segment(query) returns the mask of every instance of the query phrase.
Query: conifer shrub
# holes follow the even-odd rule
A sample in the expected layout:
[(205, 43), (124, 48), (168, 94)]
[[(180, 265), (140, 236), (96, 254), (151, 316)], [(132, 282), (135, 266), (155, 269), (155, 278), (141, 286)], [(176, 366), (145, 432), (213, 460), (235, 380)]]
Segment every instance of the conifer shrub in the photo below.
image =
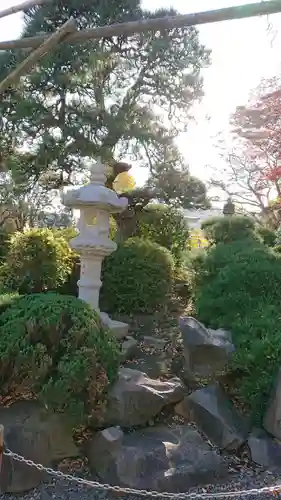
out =
[(143, 313), (152, 313), (166, 306), (172, 289), (174, 262), (171, 252), (165, 248), (152, 241), (139, 238), (131, 238), (118, 246), (117, 250), (104, 260), (102, 272), (101, 307), (105, 311), (124, 314)]
[(40, 293), (14, 297), (7, 308), (0, 315), (1, 340), (0, 345), (0, 376), (2, 393), (12, 391), (21, 394), (30, 394), (39, 399), (55, 411), (62, 412), (74, 422), (80, 424), (99, 420), (106, 400), (107, 389), (116, 378), (119, 362), (119, 351), (116, 340), (110, 332), (102, 326), (99, 316), (83, 301), (74, 297), (48, 293)]

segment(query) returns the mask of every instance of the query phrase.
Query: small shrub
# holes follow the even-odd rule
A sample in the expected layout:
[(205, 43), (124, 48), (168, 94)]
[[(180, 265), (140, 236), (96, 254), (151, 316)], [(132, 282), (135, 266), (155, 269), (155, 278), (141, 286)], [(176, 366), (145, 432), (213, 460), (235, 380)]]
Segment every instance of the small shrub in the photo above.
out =
[(166, 305), (171, 290), (173, 274), (173, 259), (171, 253), (166, 249), (151, 241), (138, 238), (132, 238), (118, 246), (117, 250), (105, 259), (103, 264), (102, 277), (103, 284), (101, 292), (101, 300), (102, 308), (107, 311), (128, 314), (140, 312), (145, 313), (150, 313)]
[(238, 240), (244, 239), (248, 237), (255, 237), (255, 224), (253, 220), (246, 216), (242, 216), (235, 215), (231, 216), (226, 216), (216, 217), (208, 219), (202, 223), (201, 227), (206, 237), (211, 244), (223, 243), (227, 243)]
[(0, 377), (2, 390), (16, 388), (20, 392), (30, 392), (55, 410), (63, 412), (74, 419), (76, 423), (87, 422), (88, 418), (97, 418), (109, 384), (115, 379), (118, 367), (119, 354), (116, 342), (111, 333), (102, 327), (99, 317), (86, 303), (76, 298), (49, 293), (22, 296), (13, 299), (11, 304), (0, 316), (1, 341), (0, 346)]
[(49, 290), (54, 290), (68, 279), (67, 278), (71, 272), (73, 254), (68, 244), (64, 238), (54, 236), (52, 230), (44, 229), (33, 229), (22, 233), (15, 233), (11, 239), (9, 253), (7, 257), (6, 273), (9, 278), (9, 287), (22, 293), (31, 293)]
[(157, 204), (153, 205), (149, 205), (146, 209), (141, 212), (136, 233), (136, 236), (153, 241), (171, 251), (174, 257), (176, 264), (180, 263), (182, 259), (183, 251), (187, 248), (189, 236), (189, 231), (186, 222), (182, 213), (175, 209), (161, 204)]

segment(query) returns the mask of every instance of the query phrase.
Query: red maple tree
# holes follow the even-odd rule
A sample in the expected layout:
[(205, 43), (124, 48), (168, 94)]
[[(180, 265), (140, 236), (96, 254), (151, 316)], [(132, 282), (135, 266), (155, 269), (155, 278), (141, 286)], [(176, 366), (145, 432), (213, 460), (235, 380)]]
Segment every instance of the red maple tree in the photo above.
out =
[[(239, 106), (233, 116), (231, 122), (234, 127), (234, 133), (242, 140), (244, 153), (250, 161), (255, 163), (259, 171), (259, 181), (261, 189), (271, 189), (275, 194), (275, 199), (271, 200), (269, 210), (279, 211), (281, 207), (281, 79), (276, 77), (271, 79), (263, 80), (260, 86), (253, 93), (250, 100), (246, 106)], [(279, 222), (281, 218), (281, 212), (278, 218)]]

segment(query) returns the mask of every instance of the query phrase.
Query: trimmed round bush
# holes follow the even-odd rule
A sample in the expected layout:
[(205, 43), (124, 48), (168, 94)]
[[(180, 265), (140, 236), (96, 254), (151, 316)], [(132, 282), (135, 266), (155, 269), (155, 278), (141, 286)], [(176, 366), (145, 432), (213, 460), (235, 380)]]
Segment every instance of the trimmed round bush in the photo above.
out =
[(170, 252), (156, 243), (149, 240), (138, 238), (131, 238), (118, 246), (117, 250), (105, 259), (103, 263), (102, 274), (103, 285), (101, 291), (101, 304), (103, 309), (109, 312), (113, 312), (125, 314), (142, 313), (151, 313), (165, 306), (168, 300), (172, 285), (173, 273), (173, 258)]
[(1, 341), (0, 346), (0, 376), (2, 392), (11, 390), (31, 394), (41, 400), (55, 411), (63, 412), (77, 423), (85, 423), (98, 420), (108, 387), (115, 379), (118, 370), (119, 354), (116, 340), (108, 330), (103, 328), (99, 316), (85, 302), (73, 297), (49, 293), (42, 293), (16, 297), (0, 316)]
[(189, 235), (189, 231), (183, 215), (180, 211), (168, 206), (159, 204), (151, 204), (140, 213), (137, 227), (136, 236), (151, 240), (170, 250), (174, 257), (176, 265), (177, 264), (182, 261), (183, 253), (186, 249), (188, 245)]
[(51, 229), (33, 229), (22, 233), (16, 233), (12, 236), (6, 263), (6, 273), (9, 278), (8, 287), (18, 291), (22, 294), (27, 293), (36, 293), (48, 290), (54, 290), (66, 281), (72, 270), (73, 253), (64, 237), (56, 237)]
[(201, 228), (204, 232), (204, 233), (210, 244), (224, 243), (228, 243), (234, 241), (243, 239), (249, 237), (253, 238), (256, 234), (255, 229), (255, 222), (249, 217), (241, 215), (228, 215), (230, 216), (225, 216), (210, 218), (206, 220), (201, 224)]

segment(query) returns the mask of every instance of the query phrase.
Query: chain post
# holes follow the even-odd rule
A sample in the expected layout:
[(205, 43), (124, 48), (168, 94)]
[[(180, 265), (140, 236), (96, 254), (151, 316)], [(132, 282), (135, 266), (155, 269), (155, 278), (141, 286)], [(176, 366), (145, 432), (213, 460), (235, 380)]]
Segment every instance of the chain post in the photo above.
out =
[(4, 427), (1, 423), (0, 426), (0, 476), (2, 471), (2, 466), (4, 450)]

